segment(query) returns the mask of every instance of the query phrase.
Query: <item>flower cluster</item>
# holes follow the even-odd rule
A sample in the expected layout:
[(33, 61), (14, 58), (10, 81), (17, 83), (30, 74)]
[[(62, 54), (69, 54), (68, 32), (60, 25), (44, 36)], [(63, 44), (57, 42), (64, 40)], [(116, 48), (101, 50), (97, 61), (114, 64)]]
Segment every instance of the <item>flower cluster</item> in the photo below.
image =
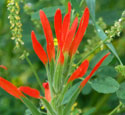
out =
[[(89, 61), (87, 60), (83, 60), (83, 61), (79, 67), (70, 75), (71, 71), (72, 64), (75, 56), (75, 54), (85, 33), (87, 26), (89, 22), (89, 9), (85, 8), (84, 12), (80, 21), (79, 26), (78, 25), (78, 17), (75, 17), (75, 18), (72, 24), (70, 24), (71, 10), (71, 4), (69, 1), (68, 6), (68, 12), (64, 17), (62, 20), (62, 16), (61, 11), (62, 10), (58, 9), (57, 10), (54, 17), (54, 22), (55, 32), (58, 43), (58, 48), (56, 52), (55, 50), (52, 31), (48, 20), (45, 14), (41, 9), (40, 12), (40, 18), (43, 28), (47, 44), (46, 48), (47, 50), (47, 54), (46, 52), (41, 45), (37, 39), (34, 31), (31, 32), (31, 36), (32, 40), (33, 48), (35, 52), (39, 58), (45, 66), (47, 73), (48, 81), (47, 83), (43, 83), (43, 86), (45, 90), (45, 98), (47, 101), (43, 100), (43, 104), (45, 104), (45, 106), (49, 114), (55, 114), (55, 113), (64, 115), (65, 114), (69, 114), (70, 110), (78, 95), (82, 89), (95, 72), (110, 53), (108, 53), (104, 56), (101, 59), (95, 66), (87, 77), (80, 83), (79, 87), (74, 90), (73, 95), (71, 98), (71, 101), (64, 106), (63, 104), (63, 100), (66, 93), (72, 85), (73, 81), (82, 77), (85, 75), (89, 66)], [(40, 99), (44, 99), (44, 97), (40, 96), (40, 92), (37, 90), (26, 86), (22, 86), (18, 88), (12, 84), (8, 81), (1, 77), (0, 78), (0, 87), (2, 88), (10, 94), (20, 99), (23, 97), (25, 98), (24, 94), (26, 94), (32, 97)]]
[(19, 46), (24, 44), (24, 43), (21, 38), (22, 38), (22, 25), (21, 20), (19, 15), (20, 11), (19, 4), (17, 1), (13, 0), (8, 0), (8, 4), (7, 5), (9, 13), (9, 16), (8, 16), (10, 23), (11, 26), (10, 27), (12, 35), (11, 39), (14, 40), (15, 40), (16, 46), (16, 48), (19, 48)]

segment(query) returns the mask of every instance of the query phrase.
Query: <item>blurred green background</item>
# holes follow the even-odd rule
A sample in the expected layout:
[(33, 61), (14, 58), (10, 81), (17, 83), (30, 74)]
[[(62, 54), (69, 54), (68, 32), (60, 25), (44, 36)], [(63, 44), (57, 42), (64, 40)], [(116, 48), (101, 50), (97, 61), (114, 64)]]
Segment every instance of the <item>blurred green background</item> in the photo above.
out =
[[(22, 85), (29, 86), (39, 89), (37, 82), (31, 69), (25, 59), (23, 60), (19, 57), (23, 54), (23, 50), (27, 50), (30, 54), (29, 57), (32, 63), (40, 78), (42, 82), (46, 81), (46, 73), (45, 69), (43, 65), (38, 58), (33, 50), (32, 45), (30, 34), (33, 29), (36, 34), (38, 39), (44, 48), (46, 50), (46, 43), (42, 27), (40, 23), (39, 16), (39, 10), (42, 9), (44, 10), (50, 22), (54, 37), (55, 37), (53, 20), (54, 22), (54, 14), (57, 8), (61, 8), (63, 16), (66, 11), (65, 5), (66, 6), (67, 1), (61, 0), (26, 0), (18, 1), (20, 8), (20, 12), (19, 16), (21, 17), (22, 29), (22, 39), (24, 42), (24, 46), (16, 49), (14, 40), (11, 40), (12, 35), (11, 32), (10, 25), (8, 17), (11, 13), (8, 11), (7, 6), (8, 0), (0, 0), (0, 65), (3, 64), (9, 69), (7, 71), (0, 69), (0, 75), (10, 81), (18, 87)], [(108, 112), (118, 105), (119, 99), (117, 98), (115, 93), (110, 94), (106, 94), (98, 93), (90, 87), (89, 83), (81, 93), (77, 101), (78, 103), (74, 110), (72, 114), (76, 115), (76, 113), (80, 113), (81, 111), (85, 112), (85, 115), (93, 114), (100, 115), (106, 114)], [(112, 29), (110, 28), (114, 25), (115, 21), (118, 21), (121, 17), (122, 13), (125, 9), (125, 0), (96, 0), (96, 21), (104, 31)], [(4, 90), (0, 89), (0, 115), (20, 115), (27, 114), (25, 111), (27, 108), (22, 104), (20, 100), (16, 99), (5, 92)], [(78, 60), (98, 44), (100, 40), (96, 33), (90, 18), (90, 22), (83, 40), (80, 45), (79, 50), (77, 53), (75, 62), (78, 62)], [(121, 60), (125, 65), (125, 25), (121, 25), (123, 26), (121, 30), (120, 35), (115, 35), (112, 40), (112, 44), (113, 43)], [(104, 69), (97, 72), (97, 76), (109, 75), (117, 79), (122, 74), (117, 73), (114, 67), (119, 64), (116, 58), (112, 56), (109, 62), (111, 61), (110, 65), (102, 68)], [(90, 61), (94, 55), (106, 48), (104, 45), (102, 48), (98, 48), (91, 56), (87, 57)], [(77, 15), (79, 16), (79, 20), (81, 15), (75, 10), (75, 6), (73, 8), (74, 15), (72, 15), (71, 22), (73, 21), (73, 16)], [(38, 100), (30, 98), (35, 104), (40, 109), (40, 104)], [(82, 2), (81, 9), (85, 8), (86, 4), (84, 0)], [(76, 0), (79, 6), (81, 0)], [(124, 109), (121, 113), (125, 114)], [(86, 113), (88, 110), (91, 112)], [(94, 110), (96, 106), (97, 110)]]

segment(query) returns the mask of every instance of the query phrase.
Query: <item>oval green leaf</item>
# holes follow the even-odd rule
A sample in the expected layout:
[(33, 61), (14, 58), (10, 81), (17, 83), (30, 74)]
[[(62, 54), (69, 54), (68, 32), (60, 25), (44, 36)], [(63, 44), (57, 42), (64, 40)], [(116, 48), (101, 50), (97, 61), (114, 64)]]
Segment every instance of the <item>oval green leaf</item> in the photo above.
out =
[(125, 99), (125, 82), (124, 82), (122, 83), (121, 83), (120, 87), (116, 93), (118, 97), (118, 98), (123, 99)]
[(100, 93), (109, 94), (107, 93), (112, 93), (116, 92), (119, 88), (119, 84), (116, 80), (111, 77), (99, 77), (101, 78), (96, 78), (96, 79), (92, 81), (91, 85), (93, 89)]

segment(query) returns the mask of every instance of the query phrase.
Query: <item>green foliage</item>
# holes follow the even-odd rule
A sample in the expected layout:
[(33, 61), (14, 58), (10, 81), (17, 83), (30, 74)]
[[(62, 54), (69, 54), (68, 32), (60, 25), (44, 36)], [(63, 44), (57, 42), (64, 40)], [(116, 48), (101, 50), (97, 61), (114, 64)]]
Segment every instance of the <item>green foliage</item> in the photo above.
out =
[(102, 78), (104, 77), (102, 77), (94, 79), (91, 84), (92, 88), (98, 92), (101, 93), (107, 94), (108, 93), (112, 93), (116, 92), (119, 88), (119, 84), (116, 80), (111, 77), (107, 77), (109, 76)]
[[(88, 7), (90, 10), (90, 14), (92, 18), (93, 23), (97, 32), (97, 33), (101, 40), (106, 40), (108, 37), (100, 27), (100, 26), (96, 24), (95, 17), (95, 1), (93, 0), (88, 0), (87, 3)], [(105, 45), (107, 45), (107, 46), (113, 53), (117, 58), (119, 61), (121, 65), (123, 65), (114, 47), (112, 44), (113, 43), (109, 43)]]
[[(50, 18), (54, 17), (54, 15), (56, 11), (58, 8), (61, 9), (63, 15), (65, 12), (65, 7), (63, 6), (53, 6), (55, 7), (44, 8), (42, 9), (45, 13), (48, 18)], [(40, 20), (39, 15), (39, 11), (35, 12), (31, 15), (31, 20)]]
[(33, 115), (40, 115), (40, 113), (37, 109), (35, 105), (31, 103), (29, 99), (25, 97), (20, 98), (22, 99), (24, 104), (29, 108)]
[(81, 83), (76, 83), (78, 84), (73, 85), (66, 93), (64, 96), (64, 98), (62, 104), (65, 104), (69, 102), (75, 93), (78, 88), (78, 87), (80, 84)]
[(125, 66), (119, 65), (115, 67), (116, 71), (120, 73), (121, 75), (125, 77)]
[(87, 95), (91, 93), (92, 89), (90, 84), (88, 83), (87, 83), (84, 88), (83, 88), (81, 92), (83, 95)]
[(116, 93), (119, 99), (125, 99), (125, 82), (124, 82), (120, 84), (120, 88), (118, 89), (117, 93)]

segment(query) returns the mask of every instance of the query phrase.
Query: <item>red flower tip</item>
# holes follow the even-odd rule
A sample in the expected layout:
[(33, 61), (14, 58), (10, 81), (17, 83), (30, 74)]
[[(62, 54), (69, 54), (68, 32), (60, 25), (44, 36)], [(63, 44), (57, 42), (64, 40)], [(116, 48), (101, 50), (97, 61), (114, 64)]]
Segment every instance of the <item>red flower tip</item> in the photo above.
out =
[(72, 14), (71, 13), (71, 4), (72, 3), (68, 2), (68, 13)]
[(31, 33), (32, 42), (33, 46), (33, 48), (35, 52), (39, 58), (43, 63), (44, 64), (46, 64), (48, 61), (46, 53), (40, 43), (38, 42), (34, 32), (33, 30)]
[(82, 89), (85, 85), (95, 72), (100, 66), (110, 53), (111, 52), (107, 53), (105, 56), (104, 55), (101, 59), (95, 66), (92, 70), (90, 74), (82, 81), (80, 85), (80, 89)]
[(10, 94), (11, 95), (17, 98), (22, 99), (19, 97), (25, 97), (17, 88), (17, 87), (10, 82), (5, 79), (1, 77), (0, 78), (0, 87)]
[(45, 83), (43, 83), (43, 87), (46, 89), (49, 89), (49, 83), (47, 82)]
[(83, 37), (89, 22), (89, 9), (87, 8), (85, 8), (84, 12), (79, 25), (78, 29), (73, 41), (71, 46), (70, 49), (70, 55), (72, 58), (72, 55), (74, 55), (79, 46), (80, 43)]
[(61, 42), (62, 44), (61, 37), (62, 23), (62, 17), (61, 10), (59, 9), (57, 9), (54, 17), (54, 23), (55, 31), (58, 42), (59, 46), (58, 44), (58, 48), (61, 48)]
[(45, 97), (48, 102), (52, 101), (51, 100), (51, 95), (49, 87), (49, 83), (47, 82), (48, 83), (43, 83), (43, 86), (45, 90)]
[(43, 28), (44, 33), (46, 38), (47, 44), (47, 52), (49, 60), (50, 63), (53, 58), (55, 61), (55, 51), (53, 39), (52, 31), (48, 20), (45, 14), (41, 9), (40, 12), (40, 18)]
[(3, 65), (0, 65), (0, 68), (2, 68), (6, 70), (7, 70), (7, 67)]
[(40, 96), (40, 92), (36, 89), (25, 86), (22, 86), (17, 89), (19, 90), (26, 94), (30, 96), (38, 99), (39, 98), (43, 98)]
[(68, 84), (70, 81), (74, 81), (74, 80), (79, 78), (85, 75), (85, 74), (87, 70), (89, 65), (89, 61), (87, 60), (83, 61), (82, 63), (74, 72), (70, 77), (68, 80)]
[(78, 17), (76, 17), (70, 29), (67, 34), (65, 42), (63, 48), (64, 53), (65, 52), (69, 52), (70, 47), (72, 43), (73, 38), (75, 34), (76, 28), (77, 30), (78, 21)]

